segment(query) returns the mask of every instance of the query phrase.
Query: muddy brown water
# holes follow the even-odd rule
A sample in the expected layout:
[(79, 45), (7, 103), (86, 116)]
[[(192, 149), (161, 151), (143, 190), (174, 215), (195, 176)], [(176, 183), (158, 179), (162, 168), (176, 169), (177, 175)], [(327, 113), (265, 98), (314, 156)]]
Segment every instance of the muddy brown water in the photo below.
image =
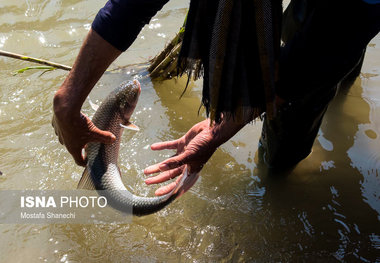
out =
[[(187, 262), (292, 262), (297, 261), (316, 262), (380, 262), (380, 35), (369, 44), (361, 75), (349, 91), (339, 95), (330, 106), (310, 156), (298, 165), (288, 177), (272, 177), (258, 160), (257, 145), (261, 128), (261, 121), (246, 127), (217, 151), (202, 171), (200, 179), (190, 191), (168, 207), (153, 215), (134, 219), (130, 224), (112, 225), (61, 224), (57, 225), (7, 224), (0, 225), (0, 262)], [(30, 71), (14, 76), (13, 71), (33, 64), (0, 57), (0, 190), (13, 189), (75, 189), (82, 171), (58, 142), (50, 124), (52, 115), (52, 97), (68, 72), (57, 70), (40, 75), (42, 71)], [(58, 0), (1, 0), (0, 5), (0, 49), (47, 59), (71, 66), (94, 15), (105, 1), (83, 0), (62, 1)], [(194, 83), (181, 100), (178, 99), (184, 87), (184, 80), (174, 80), (153, 84), (148, 80), (143, 82), (141, 97), (133, 118), (141, 129), (140, 133), (125, 133), (120, 153), (120, 166), (126, 181), (136, 193), (152, 196), (156, 187), (144, 186), (142, 169), (171, 155), (171, 151), (153, 152), (147, 147), (153, 142), (178, 138), (197, 122), (203, 119), (204, 113), (197, 114), (200, 101), (201, 81)], [(189, 1), (181, 0), (171, 2), (144, 28), (134, 45), (110, 67), (145, 62), (157, 53), (174, 34), (182, 24)], [(104, 75), (92, 93), (91, 99), (100, 101), (111, 90), (134, 73), (133, 68)], [(86, 101), (83, 110), (91, 116), (94, 112)]]

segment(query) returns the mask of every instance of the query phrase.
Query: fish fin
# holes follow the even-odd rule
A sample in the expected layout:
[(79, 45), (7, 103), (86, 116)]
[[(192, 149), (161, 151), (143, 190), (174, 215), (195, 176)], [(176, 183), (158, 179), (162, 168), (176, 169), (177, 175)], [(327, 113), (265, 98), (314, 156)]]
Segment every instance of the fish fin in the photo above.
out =
[(96, 188), (93, 181), (91, 177), (90, 169), (87, 168), (89, 167), (86, 167), (78, 184), (77, 189), (84, 189), (91, 190), (95, 190)]
[(88, 97), (89, 103), (92, 109), (96, 111), (97, 111), (99, 107), (100, 106), (96, 104), (91, 101), (90, 97)]
[(179, 197), (190, 189), (195, 183), (198, 180), (199, 176), (199, 172), (197, 173), (190, 173), (189, 175), (188, 168), (187, 166), (186, 166), (184, 171), (182, 177), (175, 188), (171, 191), (170, 195), (174, 195), (175, 194), (177, 199)]
[(138, 131), (140, 130), (139, 127), (134, 124), (133, 124), (129, 122), (127, 125), (120, 124), (120, 126), (126, 129), (132, 130), (134, 131)]

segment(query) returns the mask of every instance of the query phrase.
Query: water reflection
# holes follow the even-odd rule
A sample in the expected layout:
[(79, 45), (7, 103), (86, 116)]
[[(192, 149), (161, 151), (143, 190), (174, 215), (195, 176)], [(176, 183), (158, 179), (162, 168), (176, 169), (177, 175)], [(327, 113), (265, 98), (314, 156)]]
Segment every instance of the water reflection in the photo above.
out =
[[(279, 174), (267, 169), (260, 161), (255, 172), (260, 178), (260, 192), (265, 193), (262, 197), (265, 211), (270, 211), (270, 218), (268, 223), (276, 229), (281, 236), (295, 240), (283, 242), (292, 246), (286, 251), (292, 251), (296, 254), (303, 255), (303, 259), (310, 257), (322, 259), (331, 254), (340, 261), (347, 261), (358, 260), (366, 262), (372, 262), (379, 260), (377, 250), (379, 245), (372, 237), (380, 230), (379, 215), (379, 191), (378, 162), (379, 158), (377, 149), (364, 140), (374, 140), (365, 135), (365, 130), (374, 123), (365, 125), (373, 109), (365, 100), (353, 94), (361, 94), (362, 86), (359, 78), (349, 94), (339, 94), (330, 106), (323, 123), (319, 136), (324, 136), (315, 143), (312, 154), (291, 172)], [(335, 142), (333, 147), (328, 147), (326, 141)], [(355, 110), (346, 108), (350, 106), (355, 105)], [(369, 206), (364, 205), (363, 201), (367, 202)], [(299, 257), (292, 255), (292, 259)], [(271, 235), (265, 232), (265, 236)]]
[[(380, 126), (379, 97), (379, 37), (368, 49), (363, 75), (345, 95), (339, 95), (329, 109), (311, 155), (288, 174), (275, 175), (260, 162), (257, 147), (261, 126), (260, 121), (246, 127), (217, 151), (204, 168), (197, 184), (184, 196), (157, 214), (134, 219), (132, 224), (118, 225), (1, 225), (0, 251), (5, 262), (38, 261), (49, 262), (80, 261), (99, 262), (109, 261), (146, 262), (158, 261), (181, 262), (243, 262), (352, 261), (375, 262), (380, 260), (379, 155)], [(41, 76), (37, 71), (11, 77), (12, 72), (27, 65), (23, 62), (0, 59), (2, 85), (0, 89), (0, 169), (3, 174), (0, 178), (0, 189), (75, 189), (83, 169), (73, 165), (72, 159), (58, 142), (51, 127), (51, 101), (55, 90), (64, 79), (66, 72), (54, 71)], [(152, 152), (149, 147), (153, 142), (178, 138), (197, 122), (203, 119), (204, 113), (197, 114), (200, 101), (201, 82), (193, 84), (179, 101), (186, 80), (174, 80), (158, 83), (145, 80), (142, 84), (142, 95), (132, 120), (142, 129), (140, 133), (125, 133), (121, 147), (120, 162), (124, 181), (133, 192), (142, 195), (153, 195), (155, 187), (148, 187), (142, 182), (145, 178), (142, 171), (145, 167), (173, 155), (172, 151)], [(0, 48), (50, 59), (70, 66), (93, 17), (103, 3), (89, 0), (63, 1), (32, 1), (22, 2), (7, 0), (0, 12)], [(172, 1), (152, 24), (152, 28), (146, 27), (136, 45), (116, 62), (114, 66), (145, 62), (165, 45), (158, 33), (164, 33), (169, 40), (182, 23), (188, 1)], [(99, 102), (110, 90), (135, 73), (140, 73), (137, 67), (105, 74), (91, 95), (91, 99)], [(84, 112), (92, 117), (93, 111), (86, 101)]]

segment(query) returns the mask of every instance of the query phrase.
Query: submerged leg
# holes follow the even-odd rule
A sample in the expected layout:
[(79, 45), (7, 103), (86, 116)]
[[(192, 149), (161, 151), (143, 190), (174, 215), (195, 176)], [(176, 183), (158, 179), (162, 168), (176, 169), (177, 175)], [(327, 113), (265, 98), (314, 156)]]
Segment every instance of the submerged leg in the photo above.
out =
[(262, 134), (259, 145), (265, 161), (268, 166), (276, 168), (292, 167), (310, 154), (312, 146), (329, 103), (336, 94), (337, 88), (342, 80), (349, 79), (358, 74), (365, 49), (370, 40), (380, 31), (380, 4), (370, 5), (360, 1), (333, 1), (293, 0), (284, 16), (283, 40), (286, 41), (281, 53), (280, 76), (280, 83), (275, 93), (286, 102), (280, 105), (277, 114), (273, 120), (264, 119)]

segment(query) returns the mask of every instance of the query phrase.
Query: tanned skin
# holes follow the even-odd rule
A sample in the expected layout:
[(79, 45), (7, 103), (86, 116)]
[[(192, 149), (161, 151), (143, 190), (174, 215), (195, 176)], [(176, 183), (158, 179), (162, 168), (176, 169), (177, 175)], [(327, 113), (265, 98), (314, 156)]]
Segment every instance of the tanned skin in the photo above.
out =
[[(82, 150), (88, 142), (98, 142), (108, 144), (114, 142), (116, 138), (112, 133), (98, 129), (87, 116), (81, 113), (81, 107), (91, 90), (111, 63), (122, 53), (105, 40), (94, 31), (90, 30), (84, 42), (69, 74), (54, 96), (54, 112), (52, 124), (61, 144), (65, 146), (78, 165), (86, 166), (86, 157), (82, 155)], [(178, 176), (183, 172), (185, 165), (189, 167), (191, 173), (199, 172), (218, 147), (233, 136), (252, 119), (249, 118), (240, 122), (231, 118), (227, 120), (223, 119), (220, 124), (212, 123), (207, 119), (193, 126), (184, 136), (177, 140), (157, 143), (151, 145), (151, 150), (176, 149), (176, 155), (164, 161), (146, 168), (143, 173), (150, 175), (155, 173), (159, 174), (146, 180), (147, 184), (161, 183)], [(175, 187), (176, 181), (158, 189), (155, 195), (162, 195), (171, 191)]]

